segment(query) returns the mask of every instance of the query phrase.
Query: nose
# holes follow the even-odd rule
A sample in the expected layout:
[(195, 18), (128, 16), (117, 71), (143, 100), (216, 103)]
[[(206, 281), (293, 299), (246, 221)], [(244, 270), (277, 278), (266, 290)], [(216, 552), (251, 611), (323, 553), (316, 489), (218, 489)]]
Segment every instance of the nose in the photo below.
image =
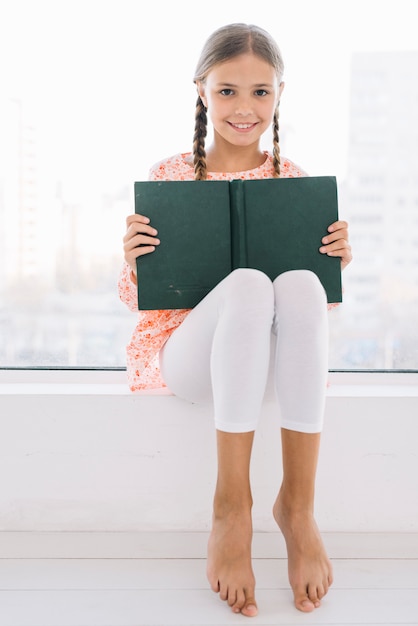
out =
[(252, 111), (252, 106), (248, 98), (246, 97), (240, 97), (238, 101), (236, 103), (235, 113), (240, 116), (247, 116), (252, 114), (253, 110)]

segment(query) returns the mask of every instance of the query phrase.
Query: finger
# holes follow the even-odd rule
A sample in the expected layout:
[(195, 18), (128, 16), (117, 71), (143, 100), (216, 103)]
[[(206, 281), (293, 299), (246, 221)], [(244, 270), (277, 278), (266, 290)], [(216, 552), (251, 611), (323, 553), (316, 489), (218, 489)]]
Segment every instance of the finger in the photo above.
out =
[(327, 256), (332, 257), (341, 258), (341, 266), (343, 270), (352, 260), (351, 246), (347, 246), (347, 247), (330, 251), (326, 251), (326, 247), (320, 248), (323, 254), (327, 254)]
[(348, 241), (349, 239), (348, 229), (339, 229), (323, 237), (321, 241), (324, 245), (340, 240), (344, 240)]
[[(159, 233), (156, 229), (147, 224), (140, 222), (132, 222), (129, 227), (123, 238), (124, 245), (137, 237), (138, 235), (143, 236), (149, 236), (154, 237)], [(134, 244), (139, 246), (141, 242)], [(147, 243), (146, 241), (141, 243)]]
[(149, 254), (155, 251), (155, 246), (141, 246), (132, 249), (132, 250), (125, 252), (124, 256), (125, 260), (134, 272), (136, 275), (137, 263), (137, 259), (145, 255)]
[(146, 246), (155, 246), (159, 245), (160, 241), (159, 239), (141, 233), (126, 239), (124, 242), (124, 251), (129, 252), (134, 249), (139, 248)]
[(325, 246), (320, 246), (319, 250), (321, 254), (325, 254), (332, 257), (346, 257), (346, 256), (351, 258), (351, 247), (349, 243), (345, 240), (338, 240), (332, 243)]
[(137, 222), (140, 223), (147, 224), (151, 221), (148, 217), (138, 214), (135, 213), (130, 215), (126, 218), (126, 222), (127, 228), (133, 223)]
[(346, 221), (342, 220), (338, 220), (330, 225), (327, 230), (329, 231), (327, 232), (333, 232), (337, 230), (344, 229), (348, 229), (348, 224)]
[(125, 254), (125, 258), (129, 265), (133, 266), (133, 265), (138, 258), (147, 254), (151, 253), (155, 251), (155, 246), (143, 246), (132, 249), (129, 253)]

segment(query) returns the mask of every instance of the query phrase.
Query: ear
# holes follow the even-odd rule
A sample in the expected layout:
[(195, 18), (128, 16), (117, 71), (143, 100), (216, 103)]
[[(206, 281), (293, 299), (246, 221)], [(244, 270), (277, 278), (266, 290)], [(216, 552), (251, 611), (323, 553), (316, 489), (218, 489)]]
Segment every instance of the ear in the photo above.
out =
[(279, 85), (278, 96), (277, 106), (279, 104), (283, 90), (285, 86), (285, 84), (282, 80)]
[(197, 81), (196, 83), (198, 94), (200, 97), (202, 101), (205, 108), (207, 109), (207, 100), (205, 94), (205, 88), (204, 83), (200, 82), (202, 81)]

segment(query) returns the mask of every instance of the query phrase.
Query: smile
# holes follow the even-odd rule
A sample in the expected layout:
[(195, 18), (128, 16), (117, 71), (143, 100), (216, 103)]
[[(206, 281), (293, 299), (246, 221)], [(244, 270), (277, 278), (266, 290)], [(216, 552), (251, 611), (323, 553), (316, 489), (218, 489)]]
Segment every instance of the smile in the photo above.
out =
[(234, 128), (240, 130), (247, 130), (256, 126), (256, 123), (237, 123), (227, 122)]

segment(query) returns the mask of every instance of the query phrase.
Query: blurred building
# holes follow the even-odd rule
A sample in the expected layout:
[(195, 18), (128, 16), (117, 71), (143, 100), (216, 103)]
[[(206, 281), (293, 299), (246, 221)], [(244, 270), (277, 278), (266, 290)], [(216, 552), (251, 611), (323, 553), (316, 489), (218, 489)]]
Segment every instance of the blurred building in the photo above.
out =
[(8, 98), (0, 101), (0, 242), (1, 257), (0, 270), (1, 285), (5, 287), (12, 283), (17, 284), (41, 277), (45, 281), (50, 282), (53, 276), (54, 268), (48, 249), (48, 241), (53, 241), (51, 224), (48, 220), (46, 207), (40, 202), (39, 193), (38, 152), (35, 126), (26, 118), (26, 111), (21, 100)]
[(403, 366), (397, 361), (397, 353), (409, 354), (417, 366), (418, 359), (418, 333), (415, 320), (418, 302), (418, 52), (357, 53), (353, 56), (350, 95), (350, 115), (348, 175), (343, 194), (344, 214), (349, 218), (354, 259), (345, 279), (350, 324), (357, 329), (359, 342), (364, 337), (364, 350), (376, 351), (376, 367), (390, 368)]

